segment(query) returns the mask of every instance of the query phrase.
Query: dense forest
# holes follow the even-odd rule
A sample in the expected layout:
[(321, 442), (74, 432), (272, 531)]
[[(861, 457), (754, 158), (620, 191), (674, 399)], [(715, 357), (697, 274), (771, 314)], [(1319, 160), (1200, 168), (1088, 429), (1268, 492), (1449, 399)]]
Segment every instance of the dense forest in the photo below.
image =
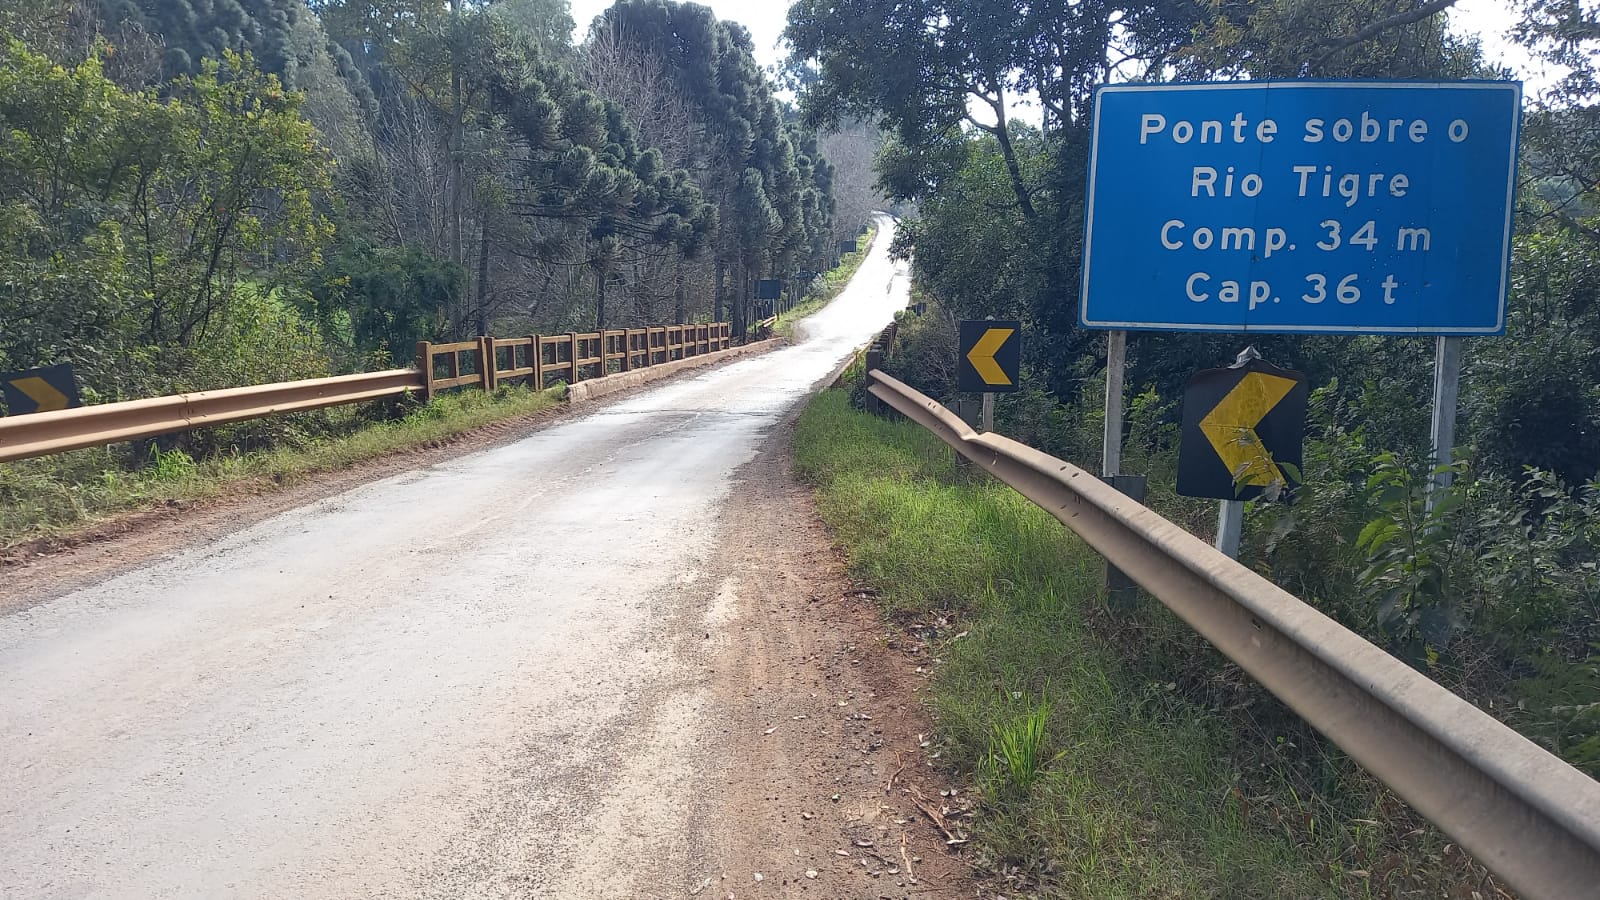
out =
[[(875, 132), (849, 125), (820, 136), (776, 97), (775, 79), (756, 62), (749, 32), (700, 6), (656, 0), (622, 0), (573, 40), (575, 27), (566, 0), (204, 0), (15, 0), (0, 7), (0, 371), (73, 362), (88, 403), (321, 375), (407, 362), (415, 340), (711, 320), (748, 325), (752, 281), (827, 270), (839, 239), (855, 235), (868, 217)], [(855, 169), (841, 173), (820, 148), (831, 144)]]

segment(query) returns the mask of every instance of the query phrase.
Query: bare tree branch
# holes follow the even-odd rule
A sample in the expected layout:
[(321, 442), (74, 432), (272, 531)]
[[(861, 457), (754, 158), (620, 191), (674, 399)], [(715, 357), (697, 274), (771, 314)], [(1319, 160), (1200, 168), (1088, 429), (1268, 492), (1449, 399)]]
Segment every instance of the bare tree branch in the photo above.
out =
[(1308, 61), (1307, 65), (1312, 68), (1319, 66), (1333, 56), (1349, 48), (1365, 42), (1390, 29), (1404, 26), (1425, 19), (1454, 5), (1458, 0), (1429, 0), (1414, 9), (1374, 21), (1353, 34), (1338, 38), (1329, 39), (1322, 42), (1326, 49), (1314, 59)]

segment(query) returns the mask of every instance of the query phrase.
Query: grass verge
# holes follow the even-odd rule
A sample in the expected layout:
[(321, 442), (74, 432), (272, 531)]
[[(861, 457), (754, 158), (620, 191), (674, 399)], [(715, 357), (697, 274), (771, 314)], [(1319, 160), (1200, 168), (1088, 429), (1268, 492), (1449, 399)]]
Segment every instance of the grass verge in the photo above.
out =
[(853, 278), (870, 252), (878, 234), (878, 227), (870, 226), (858, 252), (842, 255), (840, 265), (822, 276), (822, 284), (814, 289), (792, 309), (780, 315), (774, 327), (775, 333), (786, 341), (792, 341), (798, 324), (803, 319), (821, 310), (840, 294)]
[(490, 394), (471, 390), (443, 396), (391, 420), (373, 421), (370, 410), (345, 407), (302, 415), (317, 418), (320, 437), (300, 437), (277, 449), (216, 455), (196, 460), (182, 450), (163, 451), (147, 443), (92, 448), (0, 465), (0, 550), (34, 539), (62, 537), (118, 514), (175, 502), (199, 500), (226, 494), (249, 482), (288, 483), (310, 474), (341, 469), (369, 459), (447, 439), (485, 425), (529, 415), (556, 406), (565, 399), (565, 385), (538, 392), (519, 386), (506, 386)]
[(946, 623), (927, 650), (937, 660), (932, 695), (943, 759), (979, 786), (984, 803), (975, 824), (980, 862), (998, 872), (1021, 874), (1043, 897), (1384, 897), (1441, 881), (1439, 871), (1419, 871), (1417, 847), (1395, 850), (1396, 835), (1417, 831), (1403, 809), (1386, 815), (1374, 803), (1394, 803), (1333, 754), (1312, 774), (1279, 771), (1276, 745), (1303, 737), (1241, 734), (1233, 717), (1164, 677), (1158, 656), (1181, 644), (1169, 638), (1183, 626), (1156, 604), (1141, 613), (1149, 647), (1130, 648), (1125, 634), (1107, 634), (1098, 594), (1101, 560), (1048, 515), (999, 482), (957, 474), (946, 445), (913, 424), (886, 422), (851, 408), (846, 390), (827, 390), (797, 422), (794, 450), (798, 472), (816, 486), (820, 512), (847, 551), (854, 576), (874, 586), (891, 615), (903, 622)]

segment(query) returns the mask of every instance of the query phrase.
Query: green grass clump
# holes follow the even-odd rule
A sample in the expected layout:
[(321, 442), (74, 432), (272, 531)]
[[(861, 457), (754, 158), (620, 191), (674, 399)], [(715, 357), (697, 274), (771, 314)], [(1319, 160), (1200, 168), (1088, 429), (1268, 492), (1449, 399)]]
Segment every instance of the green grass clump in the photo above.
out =
[(1224, 718), (1149, 677), (1149, 667), (1132, 664), (1089, 623), (1097, 612), (1101, 559), (1045, 513), (999, 482), (956, 473), (948, 447), (914, 424), (888, 422), (853, 410), (843, 390), (826, 391), (797, 422), (794, 449), (798, 472), (817, 486), (820, 511), (848, 553), (853, 575), (876, 587), (889, 610), (900, 617), (954, 621), (929, 649), (939, 660), (932, 693), (944, 759), (978, 783), (985, 806), (975, 826), (983, 860), (1021, 867), (1038, 879), (1042, 897), (1360, 897), (1369, 885), (1344, 859), (1361, 838), (1318, 821), (1321, 809), (1287, 827), (1251, 807), (1233, 764), (1235, 739)]
[(373, 420), (371, 411), (345, 407), (281, 417), (292, 427), (294, 419), (315, 419), (315, 428), (285, 428), (285, 433), (298, 436), (273, 449), (212, 455), (196, 459), (182, 449), (162, 450), (148, 443), (93, 448), (0, 465), (0, 549), (37, 538), (60, 537), (117, 514), (166, 504), (215, 497), (252, 481), (289, 482), (312, 473), (340, 469), (368, 459), (446, 439), (487, 424), (525, 416), (557, 405), (565, 399), (565, 386), (539, 391), (508, 385), (492, 393), (470, 390), (442, 396), (395, 419)]

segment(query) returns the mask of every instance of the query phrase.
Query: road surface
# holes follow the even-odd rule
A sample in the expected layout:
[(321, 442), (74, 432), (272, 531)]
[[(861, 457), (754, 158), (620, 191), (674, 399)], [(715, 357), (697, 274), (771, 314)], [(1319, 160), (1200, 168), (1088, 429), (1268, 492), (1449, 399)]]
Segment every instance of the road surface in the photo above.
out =
[[(723, 823), (696, 821), (683, 794), (704, 783), (705, 752), (720, 740), (719, 711), (702, 688), (705, 660), (696, 645), (718, 642), (735, 611), (726, 572), (761, 559), (727, 560), (729, 486), (779, 423), (907, 301), (907, 272), (886, 255), (892, 227), (887, 221), (869, 257), (841, 299), (805, 323), (801, 343), (650, 389), (496, 448), (378, 481), (274, 517), (95, 585), (0, 616), (0, 895), (7, 897), (682, 897), (704, 885), (643, 885), (652, 857), (686, 857)], [(855, 896), (818, 887), (809, 896)], [(742, 872), (740, 891), (762, 886)], [(720, 883), (704, 896), (731, 895)]]

